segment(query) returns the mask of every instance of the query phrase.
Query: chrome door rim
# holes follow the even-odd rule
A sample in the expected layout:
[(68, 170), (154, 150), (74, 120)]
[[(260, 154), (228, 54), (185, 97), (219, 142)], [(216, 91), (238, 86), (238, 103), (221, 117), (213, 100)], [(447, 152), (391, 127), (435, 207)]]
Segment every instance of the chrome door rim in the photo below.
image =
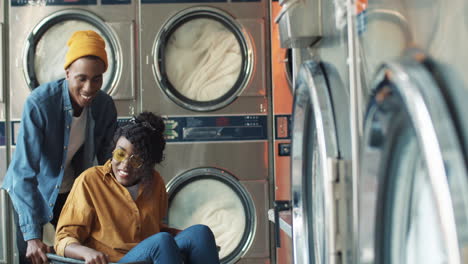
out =
[(244, 188), (234, 176), (226, 171), (221, 169), (210, 167), (205, 167), (201, 168), (195, 168), (181, 174), (170, 180), (167, 185), (168, 198), (169, 202), (179, 189), (190, 182), (202, 179), (209, 179), (218, 180), (232, 188), (237, 193), (245, 209), (246, 217), (246, 231), (244, 236), (239, 244), (239, 247), (232, 252), (227, 256), (221, 260), (221, 264), (227, 264), (236, 263), (249, 249), (253, 242), (256, 231), (257, 220), (255, 206), (252, 198), (248, 191)]
[[(202, 112), (218, 110), (225, 107), (233, 102), (242, 92), (247, 86), (253, 74), (254, 56), (253, 47), (249, 37), (242, 25), (241, 25), (227, 13), (219, 9), (205, 6), (198, 6), (185, 9), (174, 15), (166, 21), (157, 35), (152, 49), (153, 65), (153, 73), (160, 88), (170, 99), (178, 105), (186, 109)], [(241, 48), (243, 61), (239, 77), (231, 89), (224, 95), (213, 100), (204, 102), (200, 101), (192, 100), (181, 94), (172, 86), (165, 72), (162, 56), (168, 38), (177, 27), (182, 23), (197, 18), (205, 18), (212, 19), (226, 26), (236, 37)]]
[(39, 84), (35, 76), (33, 64), (35, 51), (36, 43), (49, 28), (59, 22), (70, 20), (79, 20), (87, 22), (101, 30), (104, 33), (102, 37), (106, 39), (111, 46), (110, 49), (112, 53), (107, 55), (114, 57), (114, 64), (111, 69), (107, 70), (111, 72), (110, 82), (101, 89), (110, 95), (121, 77), (122, 69), (122, 49), (117, 39), (116, 34), (101, 18), (90, 12), (78, 9), (66, 9), (55, 12), (41, 20), (34, 28), (28, 36), (25, 45), (23, 52), (23, 71), (25, 80), (31, 90), (37, 87)]
[[(366, 113), (365, 132), (363, 142), (363, 152), (370, 151), (375, 143), (386, 138), (381, 132), (392, 124), (378, 123), (376, 119), (377, 114), (385, 110), (377, 106), (382, 102), (390, 98), (393, 93), (398, 94), (404, 108), (407, 112), (415, 131), (417, 140), (422, 152), (422, 157), (426, 161), (430, 184), (434, 193), (436, 206), (443, 235), (444, 244), (447, 245), (447, 258), (449, 263), (462, 263), (457, 231), (457, 227), (452, 200), (450, 187), (447, 180), (450, 176), (448, 168), (456, 168), (466, 175), (466, 169), (462, 152), (451, 117), (437, 84), (423, 64), (427, 58), (424, 53), (413, 48), (400, 59), (383, 65), (377, 73), (373, 87), (377, 87), (382, 82), (389, 81), (394, 84), (395, 90), (378, 89), (374, 92), (373, 99)], [(370, 175), (367, 170), (377, 169), (385, 160), (381, 159), (374, 164), (366, 163), (366, 157), (361, 158), (360, 188), (364, 188), (365, 182), (370, 181), (382, 181), (374, 175)], [(360, 189), (359, 193), (379, 193), (384, 191), (382, 186), (382, 191), (375, 185), (373, 190)], [(362, 254), (362, 244), (375, 244), (363, 238), (359, 243), (360, 254)], [(360, 222), (369, 223), (376, 220), (371, 215), (368, 219), (360, 219)], [(374, 211), (381, 205), (376, 202), (371, 206)], [(378, 228), (374, 227), (372, 239), (374, 239)], [(372, 248), (372, 252), (378, 252), (380, 248)]]
[(310, 104), (312, 114), (316, 125), (318, 153), (323, 173), (318, 177), (323, 177), (323, 193), (324, 207), (327, 208), (324, 213), (324, 240), (323, 245), (326, 256), (327, 263), (334, 263), (335, 259), (333, 253), (336, 252), (335, 245), (335, 223), (336, 213), (334, 209), (334, 201), (331, 174), (327, 165), (329, 158), (334, 158), (338, 157), (335, 125), (330, 97), (327, 82), (320, 64), (313, 61), (308, 61), (303, 64), (299, 72), (294, 93), (293, 130), (292, 136), (291, 169), (292, 221), (293, 255), (295, 263), (308, 263), (313, 260), (316, 256), (308, 252), (311, 243), (316, 243), (316, 241), (308, 241), (309, 235), (314, 230), (309, 230), (310, 214), (313, 212), (308, 212), (306, 204), (311, 201), (306, 201), (303, 196), (307, 189), (304, 183), (304, 171), (307, 166), (303, 158), (305, 149), (303, 145), (305, 136), (304, 132), (306, 129), (307, 108)]

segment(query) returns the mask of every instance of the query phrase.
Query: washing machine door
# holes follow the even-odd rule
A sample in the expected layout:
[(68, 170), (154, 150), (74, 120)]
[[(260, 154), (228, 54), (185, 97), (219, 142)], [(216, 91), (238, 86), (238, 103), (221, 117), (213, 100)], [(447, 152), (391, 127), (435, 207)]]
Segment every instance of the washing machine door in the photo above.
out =
[(157, 37), (153, 47), (154, 71), (156, 80), (163, 91), (168, 97), (181, 107), (194, 111), (213, 111), (225, 107), (235, 100), (248, 84), (251, 78), (253, 71), (254, 50), (250, 39), (245, 30), (232, 16), (217, 8), (205, 7), (193, 7), (184, 10), (171, 17), (163, 26)]
[(169, 205), (167, 221), (169, 226), (180, 229), (184, 229), (195, 224), (203, 224), (209, 226), (214, 234), (217, 245), (220, 247), (219, 255), (221, 263), (225, 264), (237, 262), (246, 252), (252, 244), (256, 230), (256, 218), (255, 205), (253, 200), (247, 189), (246, 183), (238, 180), (232, 175), (226, 171), (216, 168), (207, 167), (192, 169), (174, 178), (168, 183), (167, 188), (169, 196)]
[(115, 88), (122, 72), (122, 52), (115, 33), (102, 19), (87, 11), (76, 9), (66, 9), (54, 13), (45, 18), (35, 26), (27, 38), (23, 53), (23, 63), (24, 77), (31, 90), (42, 84), (65, 77), (65, 73), (63, 68), (65, 55), (68, 50), (67, 42), (74, 32), (80, 30), (94, 30), (102, 36), (106, 43), (106, 50), (108, 58), (108, 68), (104, 76), (102, 90), (111, 93), (113, 88)]
[(294, 263), (334, 263), (335, 243), (336, 228), (334, 223), (336, 215), (335, 205), (333, 195), (332, 174), (328, 165), (330, 160), (338, 157), (336, 133), (332, 106), (327, 79), (321, 64), (314, 61), (306, 61), (301, 67), (298, 74), (294, 95), (291, 164), (291, 179), (292, 233)]
[(468, 183), (466, 161), (460, 142), (460, 134), (452, 118), (450, 107), (445, 100), (444, 87), (440, 86), (436, 75), (432, 71), (431, 62), (421, 51), (409, 51), (401, 60), (384, 64), (377, 73), (374, 85), (375, 89), (366, 113), (359, 180), (359, 251), (358, 258), (360, 263), (468, 263)]

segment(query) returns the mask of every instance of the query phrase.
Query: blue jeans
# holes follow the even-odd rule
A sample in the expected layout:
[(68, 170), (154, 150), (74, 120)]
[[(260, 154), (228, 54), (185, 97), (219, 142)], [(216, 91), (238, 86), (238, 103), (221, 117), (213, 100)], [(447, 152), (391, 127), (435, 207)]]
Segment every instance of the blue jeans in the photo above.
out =
[(146, 261), (156, 264), (181, 264), (183, 260), (187, 264), (220, 264), (214, 236), (210, 229), (204, 225), (194, 225), (184, 230), (175, 237), (165, 232), (161, 232), (151, 236), (141, 242), (127, 253), (119, 262)]

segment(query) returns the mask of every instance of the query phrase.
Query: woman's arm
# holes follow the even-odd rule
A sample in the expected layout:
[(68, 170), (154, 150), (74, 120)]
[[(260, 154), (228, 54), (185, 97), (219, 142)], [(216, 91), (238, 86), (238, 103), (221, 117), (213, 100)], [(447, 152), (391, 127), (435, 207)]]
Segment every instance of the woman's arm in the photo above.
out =
[(92, 204), (92, 200), (89, 196), (89, 191), (87, 187), (88, 184), (84, 183), (85, 172), (78, 177), (75, 181), (71, 191), (63, 208), (56, 228), (55, 247), (56, 254), (62, 256), (66, 256), (65, 249), (69, 248), (72, 244), (76, 245), (80, 245), (89, 238), (91, 231), (91, 227), (94, 220), (95, 214)]
[(73, 258), (78, 259), (84, 260), (86, 264), (107, 264), (109, 261), (108, 256), (105, 254), (88, 247), (81, 245), (77, 243), (72, 243), (65, 247), (64, 253), (65, 257)]

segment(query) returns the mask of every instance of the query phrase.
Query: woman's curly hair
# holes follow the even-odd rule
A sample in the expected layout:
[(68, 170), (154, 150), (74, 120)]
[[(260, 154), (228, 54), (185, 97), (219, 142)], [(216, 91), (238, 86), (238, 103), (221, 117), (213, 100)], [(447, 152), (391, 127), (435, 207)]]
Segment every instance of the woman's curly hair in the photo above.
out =
[(166, 143), (164, 136), (165, 125), (162, 117), (149, 112), (145, 111), (132, 119), (125, 125), (117, 129), (114, 135), (112, 146), (112, 150), (116, 148), (116, 144), (120, 137), (124, 137), (131, 142), (135, 149), (136, 154), (143, 160), (143, 166), (147, 169), (153, 169), (155, 165), (160, 163), (163, 159), (163, 153)]

